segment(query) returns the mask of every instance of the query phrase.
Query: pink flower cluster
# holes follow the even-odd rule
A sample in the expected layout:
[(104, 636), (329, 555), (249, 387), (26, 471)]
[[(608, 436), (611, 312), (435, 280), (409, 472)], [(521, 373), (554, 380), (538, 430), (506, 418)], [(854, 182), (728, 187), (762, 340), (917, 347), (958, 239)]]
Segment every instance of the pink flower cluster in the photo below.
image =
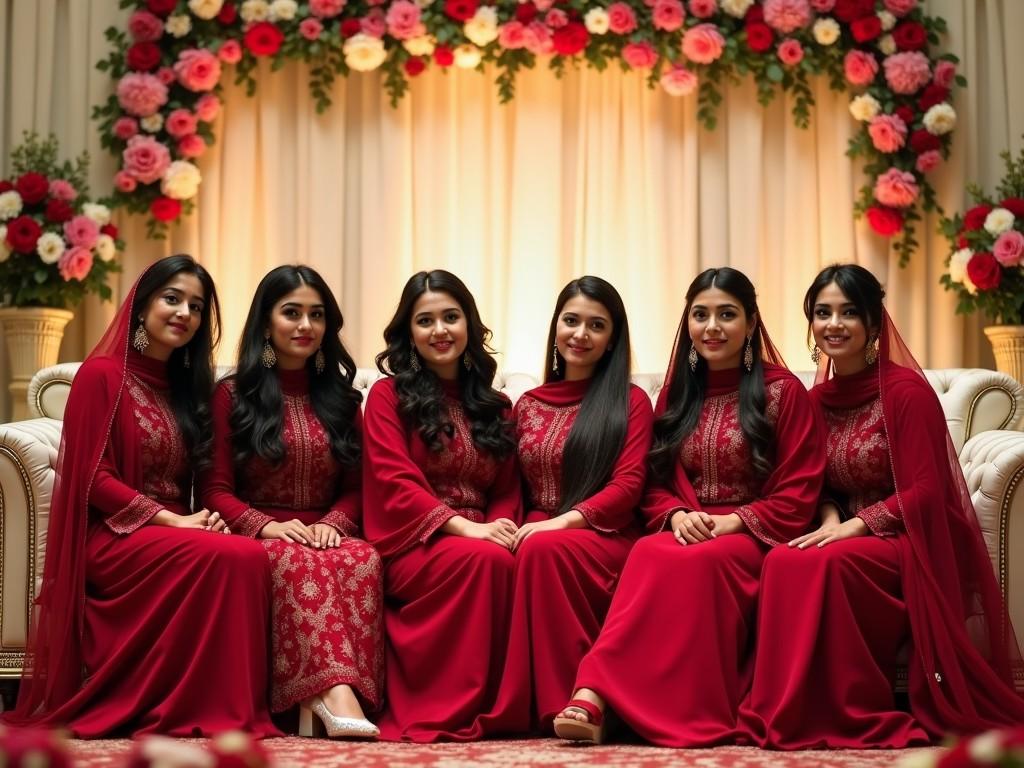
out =
[(812, 12), (808, 0), (764, 0), (763, 10), (765, 23), (781, 34), (789, 34), (808, 25), (812, 17)]
[(703, 23), (690, 28), (684, 33), (682, 45), (682, 52), (687, 59), (698, 64), (709, 64), (717, 60), (721, 55), (724, 49), (725, 41), (721, 33), (714, 24)]

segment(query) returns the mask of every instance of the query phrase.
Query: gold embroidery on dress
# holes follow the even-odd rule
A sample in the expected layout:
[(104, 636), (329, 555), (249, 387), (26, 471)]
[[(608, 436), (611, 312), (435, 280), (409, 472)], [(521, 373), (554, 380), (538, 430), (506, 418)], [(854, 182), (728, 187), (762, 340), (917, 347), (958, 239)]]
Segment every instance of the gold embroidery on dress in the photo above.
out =
[(543, 510), (551, 514), (557, 510), (561, 501), (561, 477), (562, 459), (565, 443), (580, 408), (580, 404), (564, 407), (553, 406), (531, 398), (523, 399), (517, 417), (516, 433), (519, 456), (530, 491), (532, 508)]

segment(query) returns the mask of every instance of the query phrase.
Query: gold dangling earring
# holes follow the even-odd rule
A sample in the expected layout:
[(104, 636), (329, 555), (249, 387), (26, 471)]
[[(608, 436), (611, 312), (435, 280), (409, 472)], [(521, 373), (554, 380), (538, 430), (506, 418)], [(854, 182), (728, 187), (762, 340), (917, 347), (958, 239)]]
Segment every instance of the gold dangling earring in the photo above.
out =
[(870, 339), (865, 349), (865, 360), (868, 365), (874, 364), (878, 358), (878, 340), (877, 336)]
[(557, 343), (553, 347), (553, 353), (552, 360), (551, 371), (557, 373), (559, 368), (558, 353)]
[(821, 359), (822, 353), (821, 349), (814, 343), (810, 351), (810, 358), (815, 365), (819, 364)]
[(324, 372), (326, 365), (326, 360), (322, 348), (317, 350), (314, 360), (316, 374), (321, 374)]
[(752, 371), (754, 361), (752, 349), (752, 337), (747, 337), (746, 345), (743, 356), (743, 363), (748, 373)]
[(691, 345), (690, 350), (688, 354), (688, 363), (690, 368), (692, 372), (696, 371), (698, 363), (698, 354), (696, 351), (695, 347)]
[(191, 367), (190, 352), (188, 348), (186, 347), (183, 358), (183, 367), (187, 369)]
[(414, 372), (418, 372), (421, 370), (421, 366), (419, 358), (414, 348), (411, 353), (410, 362), (410, 367)]
[(141, 322), (134, 333), (132, 341), (132, 346), (142, 355), (151, 343), (147, 332), (143, 324)]
[(464, 354), (463, 359), (463, 365), (467, 371), (472, 371), (473, 367), (471, 358), (467, 350)]
[(269, 369), (274, 367), (277, 362), (277, 357), (274, 349), (270, 342), (270, 335), (269, 332), (265, 335), (265, 341), (261, 355), (261, 359), (263, 366)]

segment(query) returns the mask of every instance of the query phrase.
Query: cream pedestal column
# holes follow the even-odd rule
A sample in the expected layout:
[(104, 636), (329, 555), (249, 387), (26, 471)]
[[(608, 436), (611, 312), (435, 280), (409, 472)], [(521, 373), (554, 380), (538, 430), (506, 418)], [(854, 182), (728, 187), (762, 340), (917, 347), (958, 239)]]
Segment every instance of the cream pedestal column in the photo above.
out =
[(992, 346), (996, 362), (997, 370), (1008, 374), (1024, 385), (1024, 325), (995, 325), (985, 327), (984, 331)]
[(73, 317), (73, 313), (67, 310), (42, 307), (17, 307), (13, 308), (0, 308), (0, 326), (3, 330), (10, 361), (11, 382), (9, 387), (12, 403), (12, 422), (29, 418), (26, 396), (28, 385), (32, 377), (38, 370), (56, 364), (65, 327)]

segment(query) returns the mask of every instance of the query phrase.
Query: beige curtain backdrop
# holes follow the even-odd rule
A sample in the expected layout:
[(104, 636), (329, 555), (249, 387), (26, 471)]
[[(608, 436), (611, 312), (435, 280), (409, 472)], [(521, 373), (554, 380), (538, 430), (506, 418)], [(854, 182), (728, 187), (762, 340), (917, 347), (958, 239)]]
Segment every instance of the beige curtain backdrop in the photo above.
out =
[[(697, 125), (695, 97), (679, 100), (649, 89), (635, 73), (572, 71), (560, 82), (543, 68), (522, 76), (514, 102), (499, 105), (492, 74), (427, 72), (397, 108), (391, 108), (376, 75), (357, 75), (336, 85), (333, 108), (319, 116), (312, 107), (304, 66), (293, 64), (274, 74), (264, 70), (254, 99), (229, 86), (214, 148), (199, 162), (204, 179), (196, 212), (161, 242), (147, 241), (141, 221), (119, 218), (128, 247), (116, 293), (120, 296), (145, 264), (169, 252), (195, 253), (219, 282), (225, 325), (220, 359), (230, 362), (254, 286), (271, 266), (297, 261), (316, 266), (335, 289), (346, 317), (345, 339), (360, 365), (370, 366), (404, 282), (413, 271), (441, 266), (459, 274), (473, 290), (506, 368), (539, 373), (548, 355), (543, 346), (555, 296), (565, 281), (584, 273), (600, 274), (618, 287), (630, 312), (636, 371), (660, 371), (666, 364), (687, 284), (704, 267), (729, 264), (747, 272), (758, 286), (763, 318), (794, 369), (808, 368), (801, 300), (806, 286), (822, 264), (855, 260), (875, 271), (889, 288), (888, 307), (925, 367), (987, 364), (991, 360), (977, 320), (954, 316), (952, 297), (937, 283), (947, 251), (931, 217), (918, 235), (923, 247), (902, 271), (882, 240), (850, 215), (862, 175), (843, 153), (855, 125), (847, 110), (849, 97), (818, 85), (811, 129), (794, 128), (785, 98), (762, 110), (749, 83), (728, 90), (715, 132)], [(55, 132), (67, 152), (91, 151), (93, 192), (108, 191), (115, 161), (101, 149), (89, 111), (111, 91), (112, 82), (93, 65), (108, 52), (102, 30), (127, 18), (115, 0), (0, 0), (0, 145), (8, 151), (26, 129)], [(1013, 74), (1024, 70), (1024, 49), (1010, 36), (1024, 27), (1022, 0), (927, 0), (928, 9), (950, 23), (945, 48), (959, 56), (970, 87), (957, 96), (960, 119), (950, 163), (934, 179), (942, 206), (960, 210), (967, 179), (991, 187), (1000, 176), (999, 150), (1019, 150), (1024, 126), (1024, 91), (1012, 85)], [(69, 331), (61, 359), (82, 359), (113, 310), (89, 300)]]

